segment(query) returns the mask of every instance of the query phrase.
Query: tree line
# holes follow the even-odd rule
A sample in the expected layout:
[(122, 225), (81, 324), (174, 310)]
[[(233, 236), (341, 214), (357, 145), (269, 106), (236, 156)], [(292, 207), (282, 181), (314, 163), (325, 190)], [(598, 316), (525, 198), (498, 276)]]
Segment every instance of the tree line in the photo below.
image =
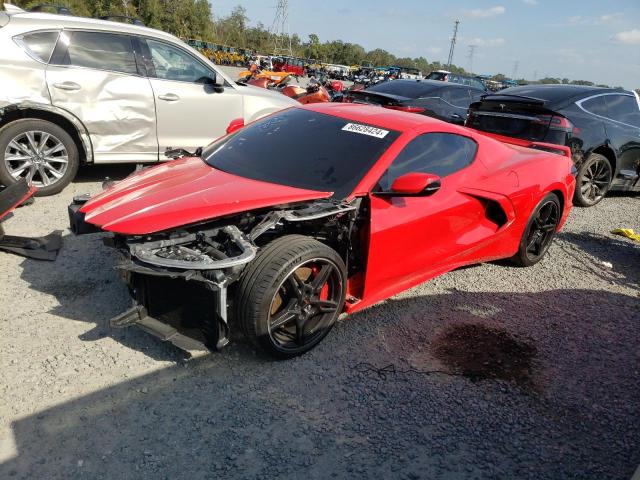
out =
[[(375, 66), (384, 66), (393, 65), (416, 68), (425, 73), (445, 68), (455, 73), (467, 73), (464, 68), (456, 65), (446, 66), (437, 61), (430, 62), (424, 57), (398, 57), (384, 49), (378, 48), (368, 51), (359, 44), (339, 40), (321, 41), (317, 34), (310, 34), (304, 42), (297, 33), (291, 34), (290, 38), (278, 37), (261, 23), (250, 25), (246, 9), (238, 4), (228, 16), (214, 18), (209, 0), (55, 0), (55, 4), (68, 7), (75, 16), (98, 17), (109, 15), (122, 15), (138, 18), (147, 26), (166, 31), (184, 39), (193, 38), (215, 43), (248, 49), (267, 54), (274, 53), (274, 45), (289, 47), (290, 39), (292, 52), (294, 56), (330, 63), (349, 65), (371, 64)], [(596, 85), (589, 81), (547, 77), (533, 82), (528, 81), (523, 78), (517, 80), (519, 84), (534, 83), (590, 85)], [(42, 4), (44, 0), (13, 0), (16, 5), (26, 9)], [(493, 80), (501, 81), (507, 79), (505, 75), (499, 73), (493, 76)], [(607, 86), (602, 83), (596, 86)]]

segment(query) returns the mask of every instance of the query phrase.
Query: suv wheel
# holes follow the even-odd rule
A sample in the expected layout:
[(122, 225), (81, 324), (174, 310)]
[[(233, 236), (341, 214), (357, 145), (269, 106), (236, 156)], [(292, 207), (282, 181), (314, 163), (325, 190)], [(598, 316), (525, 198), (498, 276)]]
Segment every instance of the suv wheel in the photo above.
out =
[(612, 168), (607, 158), (599, 154), (591, 154), (579, 169), (576, 180), (576, 188), (574, 196), (574, 204), (579, 206), (586, 207), (594, 206), (602, 200), (608, 191), (610, 187), (613, 175)]
[(79, 163), (77, 146), (71, 137), (65, 130), (51, 122), (39, 119), (22, 119), (10, 123), (0, 130), (0, 183), (8, 185), (24, 178), (31, 184), (39, 188), (35, 196), (46, 196), (58, 193), (66, 187), (76, 175)]

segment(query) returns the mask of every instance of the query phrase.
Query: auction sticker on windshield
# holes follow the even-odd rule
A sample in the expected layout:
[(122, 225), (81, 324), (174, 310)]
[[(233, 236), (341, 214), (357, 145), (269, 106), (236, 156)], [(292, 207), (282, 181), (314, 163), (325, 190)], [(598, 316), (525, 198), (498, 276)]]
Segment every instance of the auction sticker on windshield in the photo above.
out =
[(341, 130), (346, 131), (372, 136), (378, 138), (384, 138), (390, 131), (378, 128), (360, 124), (348, 123)]

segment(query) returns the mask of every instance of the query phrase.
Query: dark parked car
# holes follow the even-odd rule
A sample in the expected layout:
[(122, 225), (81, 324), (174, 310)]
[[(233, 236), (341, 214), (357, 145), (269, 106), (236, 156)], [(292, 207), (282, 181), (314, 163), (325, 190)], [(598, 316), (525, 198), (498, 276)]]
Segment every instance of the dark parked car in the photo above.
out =
[(636, 93), (618, 89), (565, 85), (531, 85), (509, 88), (495, 94), (484, 96), (482, 100), (471, 105), (466, 126), (490, 133), (534, 141), (570, 146), (573, 160), (578, 171), (574, 203), (585, 207), (597, 204), (609, 190), (640, 190), (640, 100)]
[(424, 78), (427, 78), (425, 79), (447, 82), (459, 84), (469, 86), (475, 87), (483, 90), (487, 90), (486, 86), (483, 81), (476, 77), (472, 76), (452, 73), (448, 71), (442, 70), (438, 70), (432, 72)]
[(456, 84), (430, 80), (394, 80), (381, 83), (360, 91), (351, 91), (346, 100), (356, 103), (376, 104), (386, 108), (422, 114), (437, 118), (451, 123), (464, 124), (470, 103), (479, 101), (485, 91), (478, 88)]

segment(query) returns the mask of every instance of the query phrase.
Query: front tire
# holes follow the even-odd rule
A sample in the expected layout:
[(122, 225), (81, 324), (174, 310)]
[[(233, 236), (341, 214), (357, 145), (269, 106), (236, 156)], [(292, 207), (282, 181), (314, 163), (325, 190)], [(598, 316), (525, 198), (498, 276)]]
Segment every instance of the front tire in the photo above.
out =
[(607, 158), (599, 154), (591, 154), (581, 166), (576, 177), (576, 187), (574, 195), (574, 204), (583, 207), (590, 207), (595, 205), (601, 201), (609, 190), (613, 176), (612, 166)]
[(63, 129), (54, 123), (39, 119), (22, 119), (10, 123), (0, 130), (0, 183), (10, 185), (24, 178), (28, 183), (37, 187), (36, 196), (46, 196), (58, 193), (64, 189), (73, 179), (77, 172), (79, 164), (79, 158), (77, 146), (69, 134)]
[(304, 353), (315, 347), (330, 331), (343, 308), (346, 289), (346, 269), (343, 261), (336, 251), (312, 238), (298, 235), (288, 235), (275, 240), (264, 247), (244, 272), (237, 289), (235, 306), (236, 317), (246, 336), (268, 353), (279, 358), (290, 358)]
[(547, 251), (554, 237), (562, 215), (560, 201), (555, 193), (549, 193), (540, 201), (534, 210), (527, 224), (520, 242), (518, 252), (511, 260), (518, 266), (526, 267), (534, 265), (542, 259)]

